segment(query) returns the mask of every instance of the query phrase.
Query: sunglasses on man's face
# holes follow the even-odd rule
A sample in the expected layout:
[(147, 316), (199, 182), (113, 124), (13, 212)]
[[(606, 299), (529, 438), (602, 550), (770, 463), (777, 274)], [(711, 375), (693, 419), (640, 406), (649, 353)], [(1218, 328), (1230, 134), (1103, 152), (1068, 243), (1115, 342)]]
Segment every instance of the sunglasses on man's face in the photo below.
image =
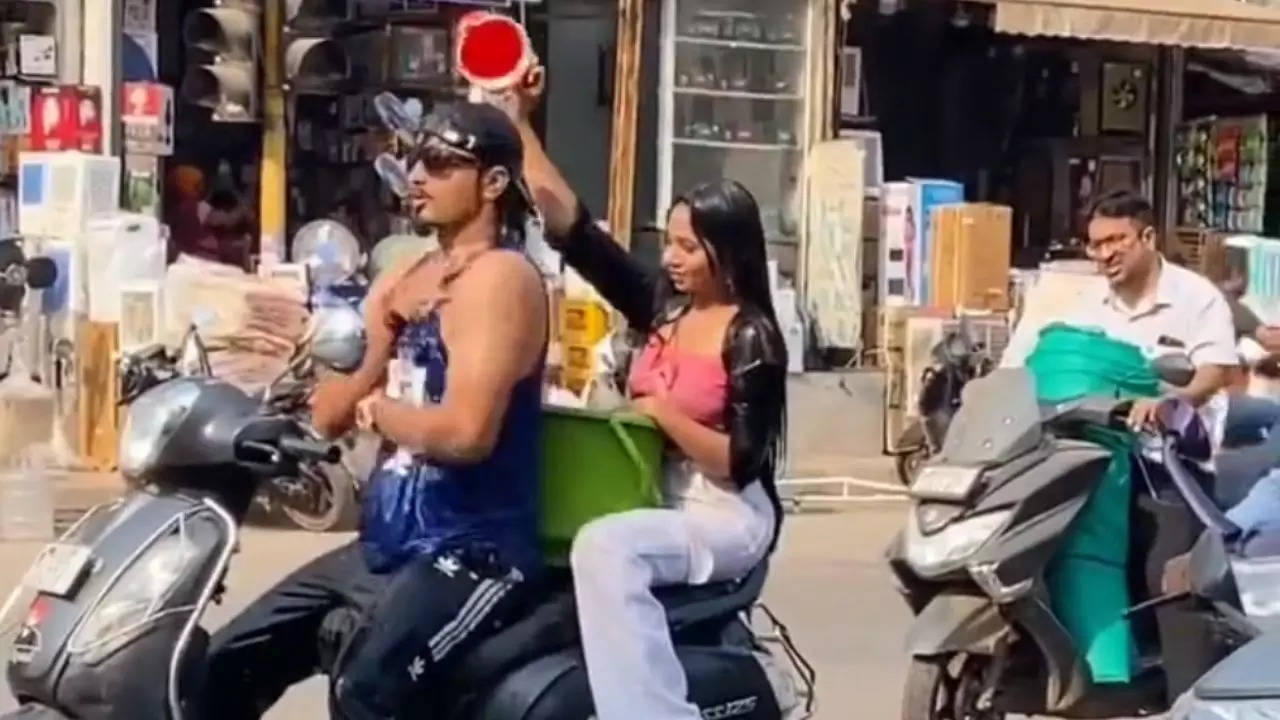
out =
[(407, 166), (411, 169), (420, 162), (428, 173), (438, 173), (460, 168), (475, 167), (479, 164), (477, 158), (469, 152), (455, 148), (436, 138), (430, 138), (409, 156)]

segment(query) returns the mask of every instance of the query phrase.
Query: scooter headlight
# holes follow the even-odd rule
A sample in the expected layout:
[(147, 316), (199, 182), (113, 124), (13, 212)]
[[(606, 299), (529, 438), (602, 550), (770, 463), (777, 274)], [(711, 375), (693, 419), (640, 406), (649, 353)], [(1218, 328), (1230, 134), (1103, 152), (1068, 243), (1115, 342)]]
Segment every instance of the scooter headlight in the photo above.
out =
[(179, 426), (200, 394), (200, 385), (190, 380), (176, 380), (157, 386), (136, 399), (130, 407), (125, 420), (120, 439), (120, 470), (126, 477), (137, 478), (150, 469), (165, 441)]
[(964, 562), (1005, 526), (1013, 512), (1010, 508), (981, 514), (952, 522), (936, 532), (926, 534), (921, 528), (915, 512), (908, 513), (907, 531), (904, 543), (904, 554), (908, 563), (921, 575), (933, 575)]
[(172, 533), (159, 539), (145, 551), (141, 557), (123, 572), (91, 611), (70, 641), (68, 649), (71, 653), (90, 653), (97, 657), (107, 655), (163, 610), (166, 599), (186, 574), (193, 559), (200, 555), (199, 547), (176, 527)]

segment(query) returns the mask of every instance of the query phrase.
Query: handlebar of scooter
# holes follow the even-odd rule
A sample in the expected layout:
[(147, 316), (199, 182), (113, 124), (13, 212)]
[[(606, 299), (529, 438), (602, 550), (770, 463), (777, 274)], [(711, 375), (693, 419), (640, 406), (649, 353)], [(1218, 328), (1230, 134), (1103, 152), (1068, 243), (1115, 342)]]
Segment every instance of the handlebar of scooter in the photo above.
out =
[[(1161, 461), (1174, 485), (1192, 512), (1203, 525), (1228, 541), (1236, 540), (1244, 531), (1231, 521), (1206, 492), (1187, 466), (1178, 448), (1178, 434), (1164, 429), (1157, 431), (1143, 431), (1144, 435), (1158, 439), (1161, 452)], [(1060, 406), (1048, 409), (1048, 422), (1056, 424), (1085, 423), (1127, 430), (1126, 420), (1131, 401), (1105, 397), (1085, 397)]]
[(293, 436), (282, 436), (279, 442), (280, 450), (297, 458), (320, 462), (335, 463), (341, 459), (341, 450), (335, 445), (321, 441)]
[(240, 439), (237, 444), (237, 457), (248, 462), (274, 467), (284, 465), (286, 460), (335, 463), (341, 459), (341, 450), (335, 445), (294, 434), (290, 431), (270, 438), (250, 439)]

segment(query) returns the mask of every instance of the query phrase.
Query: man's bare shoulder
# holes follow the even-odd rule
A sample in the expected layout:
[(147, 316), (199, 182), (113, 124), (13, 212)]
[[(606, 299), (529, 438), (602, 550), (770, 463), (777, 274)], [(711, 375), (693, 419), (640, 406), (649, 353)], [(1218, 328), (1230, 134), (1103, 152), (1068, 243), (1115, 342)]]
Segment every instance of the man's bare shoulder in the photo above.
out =
[(483, 254), (475, 259), (469, 269), (459, 277), (454, 286), (455, 293), (477, 293), (494, 300), (501, 298), (518, 298), (521, 303), (527, 302), (534, 296), (543, 296), (544, 289), (541, 277), (532, 263), (519, 252), (511, 250), (498, 250)]
[(394, 285), (409, 273), (430, 257), (436, 254), (436, 250), (427, 250), (420, 253), (415, 253), (398, 258), (394, 263), (388, 266), (376, 275), (370, 287), (371, 292), (378, 289)]

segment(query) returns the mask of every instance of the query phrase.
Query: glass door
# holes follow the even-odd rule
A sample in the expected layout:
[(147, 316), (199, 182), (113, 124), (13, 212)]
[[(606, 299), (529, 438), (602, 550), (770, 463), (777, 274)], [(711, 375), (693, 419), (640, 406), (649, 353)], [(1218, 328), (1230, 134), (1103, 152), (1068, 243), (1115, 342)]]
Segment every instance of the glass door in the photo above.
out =
[(796, 247), (801, 227), (800, 176), (807, 114), (808, 4), (805, 0), (664, 0), (659, 169), (658, 218), (680, 193), (699, 183), (724, 178), (738, 180), (752, 192), (760, 206), (766, 236), (776, 254), (777, 245)]

